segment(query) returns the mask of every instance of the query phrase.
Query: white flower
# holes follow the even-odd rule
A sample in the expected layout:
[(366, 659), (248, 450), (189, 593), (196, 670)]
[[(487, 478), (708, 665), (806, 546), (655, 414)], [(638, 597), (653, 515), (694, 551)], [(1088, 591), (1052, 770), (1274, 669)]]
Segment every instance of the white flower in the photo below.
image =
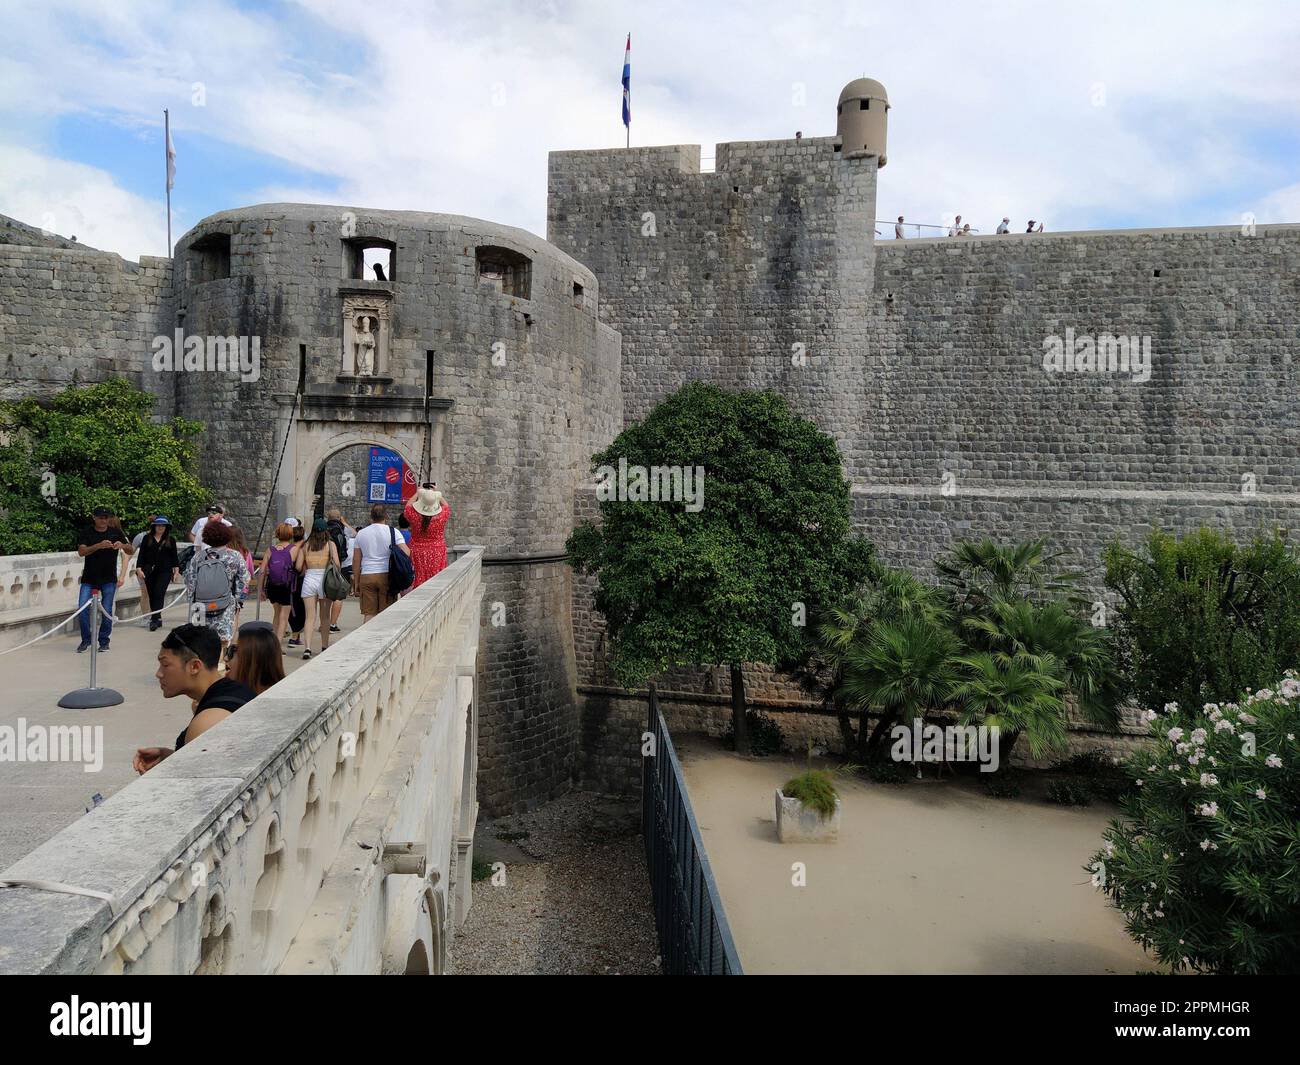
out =
[(1216, 708), (1207, 715), (1208, 719), (1212, 721), (1217, 721), (1223, 717), (1222, 712)]
[(1224, 731), (1235, 733), (1235, 728), (1232, 722), (1226, 719), (1223, 719), (1216, 722), (1215, 729), (1216, 733)]
[(1176, 713), (1178, 710), (1178, 704), (1175, 702), (1170, 702), (1165, 704), (1164, 709), (1165, 713)]
[(1286, 737), (1288, 741), (1295, 742), (1295, 737), (1294, 733), (1288, 733)]
[(1239, 721), (1244, 724), (1252, 725), (1257, 723), (1257, 718), (1249, 713), (1242, 713), (1239, 717)]
[(1267, 798), (1267, 794), (1265, 789), (1261, 788), (1258, 788), (1255, 793), (1256, 797), (1262, 800)]
[(1175, 748), (1177, 753), (1181, 755), (1186, 753), (1191, 749), (1191, 745), (1184, 742), (1179, 742)]
[(1152, 765), (1150, 766), (1149, 767), (1149, 772), (1153, 773), (1157, 772), (1157, 767), (1156, 765)]
[(1139, 719), (1142, 723), (1146, 724), (1155, 720), (1158, 716), (1155, 711), (1147, 709), (1141, 712)]
[(1202, 815), (1212, 817), (1217, 815), (1219, 811), (1217, 802), (1212, 802), (1202, 805), (1198, 808), (1198, 812)]
[(1197, 752), (1188, 757), (1188, 762), (1190, 766), (1194, 766), (1198, 764), (1202, 756), (1200, 752)]
[(1269, 689), (1261, 689), (1255, 693), (1255, 699), (1262, 701), (1272, 699), (1274, 693)]
[(1164, 918), (1164, 913), (1158, 909), (1154, 911), (1154, 916), (1158, 918)]
[(1173, 727), (1167, 731), (1168, 740), (1176, 742), (1181, 739), (1184, 734), (1184, 730), (1180, 727)]
[(1208, 713), (1214, 711), (1218, 710), (1219, 708), (1217, 703), (1205, 703), (1203, 707), (1203, 711)]
[(1203, 851), (1208, 851), (1211, 845), (1209, 840), (1203, 840), (1199, 845)]
[(1292, 677), (1287, 677), (1280, 682), (1279, 689), (1280, 694), (1285, 698), (1293, 698), (1300, 695), (1300, 682)]
[(1195, 744), (1204, 744), (1207, 737), (1207, 731), (1203, 728), (1196, 728), (1190, 735), (1191, 742)]
[(1207, 757), (1211, 765), (1217, 766), (1217, 759), (1211, 755)]
[(1267, 757), (1265, 761), (1266, 766), (1273, 768), (1280, 768), (1283, 763), (1279, 756), (1272, 754)]
[(1138, 778), (1135, 782), (1136, 786), (1140, 787), (1143, 786), (1143, 780)]
[(1214, 786), (1218, 784), (1218, 779), (1214, 774), (1206, 773), (1202, 773), (1200, 777), (1200, 783), (1202, 787)]

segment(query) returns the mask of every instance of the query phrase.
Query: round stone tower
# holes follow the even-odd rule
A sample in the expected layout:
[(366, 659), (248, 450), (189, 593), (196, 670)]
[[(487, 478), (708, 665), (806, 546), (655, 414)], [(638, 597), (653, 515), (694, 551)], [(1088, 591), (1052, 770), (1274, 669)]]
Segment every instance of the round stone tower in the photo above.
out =
[(348, 467), (340, 459), (378, 447), (397, 452), (419, 479), (434, 477), (452, 507), (446, 542), (486, 546), (479, 670), (479, 796), (489, 815), (526, 808), (568, 789), (578, 767), (579, 728), (571, 615), (571, 574), (563, 546), (574, 525), (575, 489), (588, 476), (589, 457), (622, 430), (619, 335), (598, 320), (599, 286), (592, 272), (539, 237), (515, 228), (458, 216), (272, 203), (210, 215), (179, 240), (175, 254), (178, 341), (219, 357), (194, 360), (176, 379), (177, 413), (209, 426), (199, 448), (202, 478), (263, 548), (277, 520), (338, 504), (354, 521), (368, 509), (369, 485), (364, 458)]
[(885, 88), (880, 82), (865, 77), (849, 82), (840, 93), (837, 109), (837, 134), (841, 141), (841, 152), (845, 157), (874, 156), (878, 157), (878, 167), (886, 166), (887, 128), (889, 104)]

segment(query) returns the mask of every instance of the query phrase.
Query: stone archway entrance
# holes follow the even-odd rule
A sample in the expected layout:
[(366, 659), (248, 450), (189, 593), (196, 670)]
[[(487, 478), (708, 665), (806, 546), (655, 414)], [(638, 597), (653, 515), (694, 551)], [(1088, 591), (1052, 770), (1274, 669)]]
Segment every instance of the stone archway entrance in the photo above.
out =
[(287, 440), (275, 489), (272, 510), (276, 516), (291, 514), (307, 516), (311, 510), (318, 477), (329, 458), (352, 446), (375, 445), (393, 450), (416, 471), (417, 479), (445, 480), (450, 447), (448, 417), (451, 401), (363, 395), (338, 396), (284, 395), (276, 397), (280, 405), (278, 436)]

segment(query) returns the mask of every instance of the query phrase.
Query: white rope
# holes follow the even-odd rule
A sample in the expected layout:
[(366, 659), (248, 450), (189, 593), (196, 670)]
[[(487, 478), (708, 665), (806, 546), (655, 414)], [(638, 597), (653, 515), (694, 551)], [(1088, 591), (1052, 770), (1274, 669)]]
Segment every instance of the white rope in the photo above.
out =
[(172, 601), (165, 604), (163, 608), (159, 608), (159, 610), (141, 614), (134, 618), (124, 621), (117, 618), (104, 608), (101, 602), (101, 610), (104, 615), (115, 623), (121, 625), (128, 624), (132, 621), (140, 621), (155, 614), (161, 615), (161, 613), (173, 606), (188, 593), (188, 589), (182, 589)]
[(39, 890), (83, 896), (100, 899), (109, 903), (111, 913), (113, 913), (113, 895), (97, 890), (55, 882), (40, 880), (0, 880), (0, 888), (24, 887)]
[(59, 631), (68, 623), (90, 607), (93, 597), (80, 607), (70, 616), (59, 623), (53, 628), (24, 643), (12, 648), (0, 651), (0, 655), (8, 654), (27, 647)]

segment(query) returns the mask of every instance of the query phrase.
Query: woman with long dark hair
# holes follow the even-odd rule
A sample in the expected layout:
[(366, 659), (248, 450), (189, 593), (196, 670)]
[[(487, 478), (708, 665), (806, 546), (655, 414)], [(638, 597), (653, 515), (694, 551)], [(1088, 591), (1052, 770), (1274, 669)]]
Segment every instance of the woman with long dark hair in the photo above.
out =
[(286, 677), (280, 641), (269, 622), (253, 621), (239, 627), (236, 640), (227, 653), (227, 677), (245, 685), (259, 695)]
[(154, 517), (140, 545), (135, 574), (144, 583), (150, 615), (149, 632), (162, 628), (161, 611), (165, 603), (166, 592), (170, 583), (179, 577), (178, 546), (171, 532), (169, 520), (165, 516), (159, 515)]

